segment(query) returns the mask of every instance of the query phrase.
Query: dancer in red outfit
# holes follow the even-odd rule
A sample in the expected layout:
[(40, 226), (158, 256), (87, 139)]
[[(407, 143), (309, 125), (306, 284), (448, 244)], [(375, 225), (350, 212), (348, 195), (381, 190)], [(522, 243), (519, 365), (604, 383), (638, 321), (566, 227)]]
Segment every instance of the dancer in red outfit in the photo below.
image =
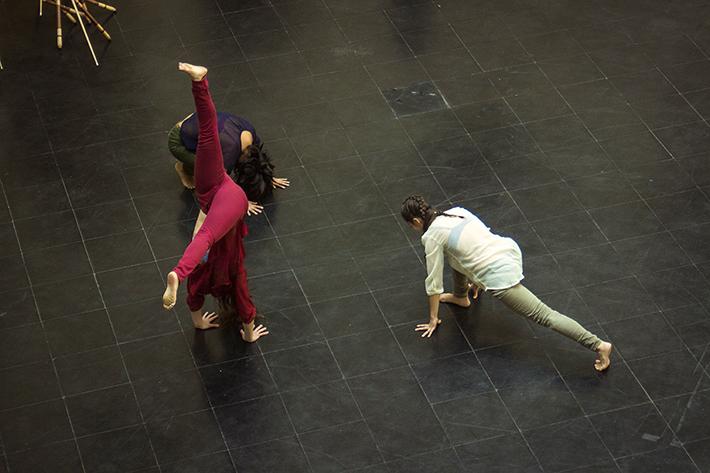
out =
[[(249, 294), (245, 269), (243, 239), (248, 231), (244, 222), (248, 207), (248, 201), (244, 191), (225, 173), (218, 131), (216, 110), (209, 93), (206, 68), (179, 62), (178, 69), (188, 74), (192, 80), (192, 89), (199, 125), (199, 140), (196, 153), (195, 172), (196, 195), (201, 209), (206, 216), (203, 221), (198, 221), (193, 239), (175, 268), (168, 275), (166, 289), (163, 296), (163, 308), (170, 309), (175, 305), (179, 283), (188, 277), (187, 303), (191, 311), (194, 325), (202, 329), (217, 327), (215, 314), (201, 313), (205, 295), (210, 294), (218, 298), (223, 312), (236, 313), (242, 321), (241, 338), (250, 343), (269, 333), (264, 326), (253, 327), (256, 311)], [(202, 261), (206, 254), (208, 260)]]

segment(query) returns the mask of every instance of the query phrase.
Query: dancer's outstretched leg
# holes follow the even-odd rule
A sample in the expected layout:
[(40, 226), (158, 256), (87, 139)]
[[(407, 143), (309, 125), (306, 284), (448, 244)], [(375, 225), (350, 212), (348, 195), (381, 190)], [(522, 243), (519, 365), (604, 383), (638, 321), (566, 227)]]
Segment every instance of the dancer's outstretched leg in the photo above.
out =
[(542, 326), (547, 327), (579, 343), (598, 354), (594, 364), (596, 371), (604, 371), (609, 367), (611, 362), (610, 358), (613, 348), (611, 344), (602, 340), (587, 330), (574, 320), (552, 309), (542, 302), (531, 292), (520, 283), (510, 288), (492, 291), (493, 296), (500, 300), (513, 311), (528, 318)]
[(226, 175), (224, 168), (222, 151), (219, 139), (217, 112), (209, 92), (209, 85), (206, 78), (207, 68), (179, 62), (178, 69), (188, 74), (192, 80), (192, 90), (199, 127), (198, 142), (195, 163), (195, 184), (199, 199), (203, 195), (208, 193), (222, 182)]
[[(212, 201), (220, 192), (218, 188), (227, 177), (223, 167), (223, 161), (218, 132), (216, 110), (209, 94), (208, 83), (206, 79), (207, 69), (201, 66), (179, 63), (178, 68), (192, 78), (192, 89), (199, 125), (199, 137), (195, 163), (195, 183), (198, 200), (202, 209), (206, 211), (210, 208)], [(240, 206), (227, 204), (209, 212), (204, 225), (187, 248), (175, 269), (168, 274), (166, 289), (163, 296), (163, 308), (170, 309), (175, 305), (179, 283), (192, 272), (212, 245), (222, 237), (243, 215)], [(229, 192), (225, 188), (222, 192)]]

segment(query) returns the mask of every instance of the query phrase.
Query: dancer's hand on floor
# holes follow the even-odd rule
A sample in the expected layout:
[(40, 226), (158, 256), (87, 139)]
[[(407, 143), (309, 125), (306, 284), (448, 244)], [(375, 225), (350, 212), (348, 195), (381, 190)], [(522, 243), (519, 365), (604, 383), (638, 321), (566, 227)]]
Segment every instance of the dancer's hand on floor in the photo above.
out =
[(278, 178), (274, 177), (273, 179), (272, 177), (272, 184), (273, 188), (277, 188), (284, 189), (290, 186), (290, 182), (288, 179), (284, 178)]
[(249, 342), (254, 342), (261, 337), (269, 334), (268, 330), (262, 325), (260, 325), (255, 328), (249, 333), (245, 332), (244, 328), (240, 329), (240, 333), (244, 341)]
[(425, 332), (421, 335), (422, 338), (426, 337), (427, 338), (431, 337), (432, 334), (436, 329), (441, 322), (440, 318), (435, 321), (431, 321), (428, 323), (422, 324), (418, 324), (415, 329), (415, 331), (421, 331)]
[(263, 206), (260, 205), (256, 202), (249, 201), (248, 206), (248, 210), (247, 215), (252, 216), (250, 215), (255, 215), (259, 214), (263, 212)]
[(220, 325), (214, 321), (217, 320), (218, 316), (215, 312), (210, 313), (206, 311), (202, 316), (199, 322), (194, 323), (195, 328), (204, 330), (212, 328), (218, 328)]

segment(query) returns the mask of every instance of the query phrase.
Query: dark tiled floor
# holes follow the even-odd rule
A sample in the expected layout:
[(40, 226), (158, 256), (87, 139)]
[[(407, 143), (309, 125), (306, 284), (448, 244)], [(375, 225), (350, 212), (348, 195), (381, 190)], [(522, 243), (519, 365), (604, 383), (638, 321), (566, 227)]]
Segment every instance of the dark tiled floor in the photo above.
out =
[[(35, 3), (0, 1), (0, 184), (0, 472), (342, 472), (710, 472), (710, 383), (707, 347), (710, 342), (710, 10), (708, 1), (616, 0), (272, 0), (115, 0), (120, 12), (106, 23), (114, 39), (109, 47), (92, 31), (102, 66), (94, 68), (77, 27), (67, 27), (64, 51), (53, 49), (53, 14), (37, 20)], [(174, 71), (177, 59), (208, 64), (217, 107), (252, 119), (292, 189), (277, 192), (262, 216), (251, 218), (247, 249), (251, 289), (272, 335), (247, 347), (232, 328), (195, 333), (183, 307), (165, 314), (158, 303), (164, 276), (188, 240), (197, 209), (191, 195), (180, 188), (165, 145), (167, 129), (193, 108), (186, 79)], [(431, 340), (420, 341), (411, 327), (426, 315), (421, 248), (397, 215), (399, 202), (410, 192), (421, 192), (439, 205), (461, 204), (478, 213), (495, 231), (516, 238), (524, 249), (528, 284), (548, 302), (613, 341), (617, 348), (612, 369), (601, 376), (592, 370), (592, 355), (567, 340), (516, 317), (486, 294), (469, 310), (443, 310), (444, 324)]]

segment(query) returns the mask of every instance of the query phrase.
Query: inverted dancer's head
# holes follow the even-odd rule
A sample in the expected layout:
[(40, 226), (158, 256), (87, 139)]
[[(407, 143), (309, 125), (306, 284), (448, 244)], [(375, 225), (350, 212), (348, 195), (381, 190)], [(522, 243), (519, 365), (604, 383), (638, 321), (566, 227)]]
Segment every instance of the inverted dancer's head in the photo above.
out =
[(251, 144), (242, 153), (239, 159), (236, 167), (234, 180), (244, 191), (250, 201), (256, 202), (260, 202), (271, 194), (273, 187), (272, 183), (274, 166), (271, 161), (267, 153), (262, 149), (262, 145)]
[(404, 220), (413, 228), (420, 231), (426, 231), (426, 230), (434, 219), (439, 213), (436, 209), (429, 205), (421, 195), (411, 195), (402, 202), (401, 210), (401, 214)]

